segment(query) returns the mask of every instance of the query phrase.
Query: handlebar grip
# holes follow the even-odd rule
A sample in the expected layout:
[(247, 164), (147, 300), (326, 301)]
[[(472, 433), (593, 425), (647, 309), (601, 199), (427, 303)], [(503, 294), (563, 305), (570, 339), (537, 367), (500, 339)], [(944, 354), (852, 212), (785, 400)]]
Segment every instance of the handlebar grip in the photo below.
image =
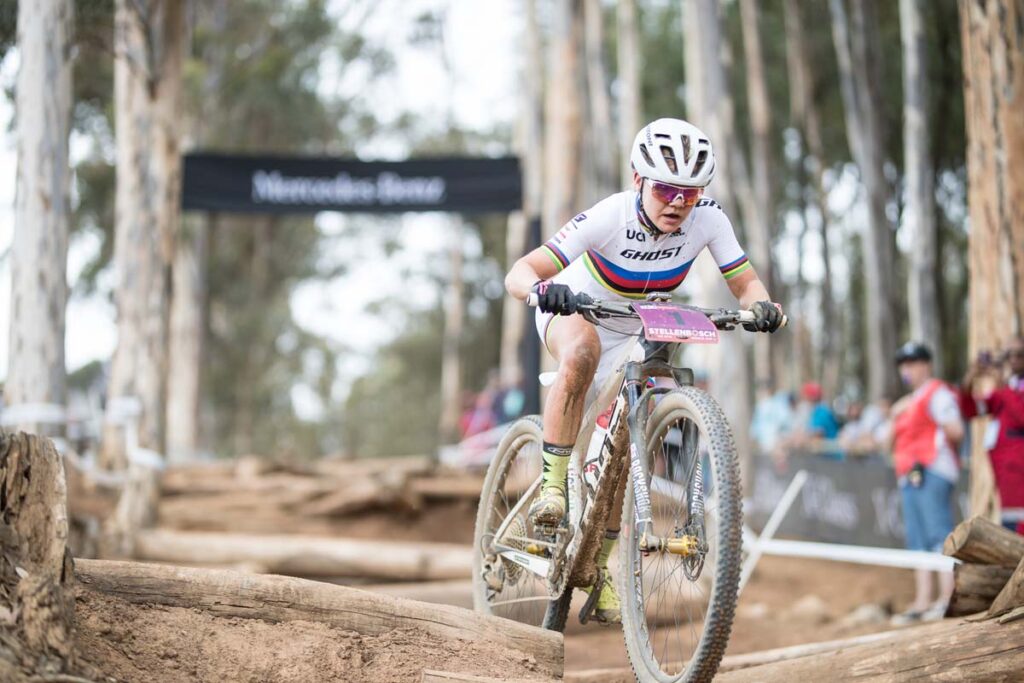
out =
[(537, 307), (539, 304), (539, 295), (534, 292), (530, 292), (526, 298), (526, 302), (527, 306), (533, 307)]

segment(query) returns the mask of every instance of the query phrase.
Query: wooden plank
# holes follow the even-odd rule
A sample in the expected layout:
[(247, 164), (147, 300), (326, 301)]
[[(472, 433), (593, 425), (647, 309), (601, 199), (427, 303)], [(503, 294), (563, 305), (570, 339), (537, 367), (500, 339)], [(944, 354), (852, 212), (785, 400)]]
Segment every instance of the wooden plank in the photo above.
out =
[(1016, 566), (1024, 554), (1024, 538), (982, 517), (976, 516), (959, 524), (950, 534), (944, 542), (943, 553), (967, 562), (1008, 566)]
[(384, 634), (399, 628), (413, 628), (439, 638), (485, 642), (534, 656), (540, 675), (560, 677), (562, 673), (563, 649), (561, 634), (453, 607), (392, 598), (353, 588), (282, 576), (251, 575), (225, 570), (198, 569), (116, 561), (76, 560), (75, 574), (85, 588), (136, 603), (165, 605), (198, 609), (220, 616), (259, 619), (275, 622), (302, 620), (319, 622), (366, 635)]
[(136, 547), (136, 559), (180, 564), (201, 564), (240, 565), (259, 567), (265, 573), (277, 573), (296, 576), (365, 577), (381, 580), (419, 581), (467, 578), (471, 571), (471, 549), (467, 546), (437, 543), (375, 541), (309, 536), (279, 535), (257, 535), (159, 530), (147, 530), (139, 534)]

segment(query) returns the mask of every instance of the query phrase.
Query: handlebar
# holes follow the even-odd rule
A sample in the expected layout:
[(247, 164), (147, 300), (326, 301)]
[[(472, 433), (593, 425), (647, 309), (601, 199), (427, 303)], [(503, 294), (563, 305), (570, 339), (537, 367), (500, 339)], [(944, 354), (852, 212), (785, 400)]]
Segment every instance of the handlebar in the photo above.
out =
[[(608, 301), (596, 300), (584, 293), (575, 293), (576, 301), (578, 311), (588, 311), (596, 317), (639, 317), (632, 311), (630, 302)], [(730, 329), (737, 324), (752, 323), (756, 320), (755, 314), (748, 310), (733, 310), (722, 308), (705, 308), (693, 306), (686, 307), (704, 313), (715, 326), (721, 329)], [(535, 307), (539, 304), (539, 296), (532, 292), (527, 295), (526, 302), (528, 306)], [(788, 317), (784, 315), (780, 328), (788, 326)]]

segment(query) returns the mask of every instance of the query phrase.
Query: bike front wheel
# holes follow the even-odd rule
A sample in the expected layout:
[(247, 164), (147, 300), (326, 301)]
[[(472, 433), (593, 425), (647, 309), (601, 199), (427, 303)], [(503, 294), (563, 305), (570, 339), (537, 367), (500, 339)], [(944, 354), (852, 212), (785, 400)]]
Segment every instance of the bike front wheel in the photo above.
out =
[(638, 680), (664, 683), (710, 681), (716, 672), (728, 642), (735, 609), (741, 565), (741, 495), (737, 455), (731, 431), (721, 408), (706, 392), (686, 386), (663, 396), (647, 420), (647, 476), (651, 502), (653, 534), (674, 550), (643, 550), (640, 536), (644, 527), (636, 518), (631, 472), (623, 513), (619, 552), (618, 586), (622, 602), (623, 631), (628, 655)]
[(546, 579), (498, 554), (495, 546), (514, 548), (523, 551), (538, 541), (531, 537), (531, 525), (527, 519), (527, 511), (532, 500), (539, 492), (542, 441), (541, 422), (537, 415), (516, 420), (501, 439), (484, 481), (476, 520), (473, 550), (473, 591), (474, 607), (477, 611), (552, 630), (564, 631), (572, 589), (568, 587), (557, 601), (550, 598)]

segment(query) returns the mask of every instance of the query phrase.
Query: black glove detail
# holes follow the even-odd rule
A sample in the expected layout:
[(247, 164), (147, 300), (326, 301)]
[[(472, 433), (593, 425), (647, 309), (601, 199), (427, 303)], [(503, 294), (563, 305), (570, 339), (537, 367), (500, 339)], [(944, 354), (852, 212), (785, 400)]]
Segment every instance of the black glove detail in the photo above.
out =
[(547, 281), (540, 281), (534, 285), (532, 291), (538, 295), (538, 307), (542, 312), (560, 315), (571, 315), (576, 313), (577, 306), (576, 297), (567, 285), (554, 283)]
[(751, 305), (749, 309), (755, 314), (755, 321), (752, 323), (744, 323), (743, 326), (745, 330), (772, 333), (779, 329), (782, 325), (784, 317), (779, 307), (775, 304), (769, 301), (759, 301)]

